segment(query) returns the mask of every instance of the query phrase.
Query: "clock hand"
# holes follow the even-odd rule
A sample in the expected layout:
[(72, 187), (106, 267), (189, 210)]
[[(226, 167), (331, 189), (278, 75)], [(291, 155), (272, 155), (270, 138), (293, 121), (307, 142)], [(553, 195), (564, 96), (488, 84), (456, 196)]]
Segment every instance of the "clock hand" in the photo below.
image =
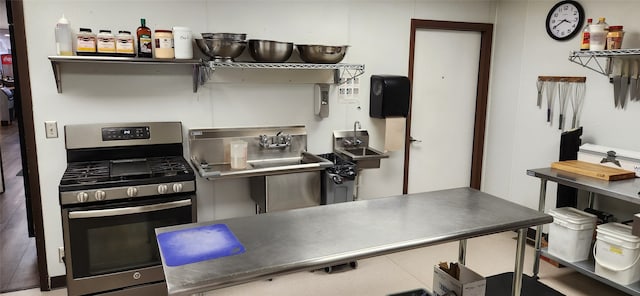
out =
[(565, 22), (569, 22), (565, 19), (563, 19), (563, 20), (554, 26), (553, 29), (556, 29), (556, 27)]

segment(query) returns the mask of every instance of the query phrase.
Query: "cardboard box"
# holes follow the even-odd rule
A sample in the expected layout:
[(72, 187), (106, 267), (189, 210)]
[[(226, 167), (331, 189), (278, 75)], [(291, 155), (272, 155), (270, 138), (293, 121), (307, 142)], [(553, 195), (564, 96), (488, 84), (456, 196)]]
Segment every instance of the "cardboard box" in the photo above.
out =
[(472, 270), (467, 268), (463, 264), (458, 264), (460, 271), (460, 280), (456, 279), (440, 268), (439, 265), (434, 266), (434, 280), (433, 284), (434, 296), (441, 296), (445, 294), (449, 291), (453, 291), (458, 296), (485, 296), (486, 286), (486, 279)]

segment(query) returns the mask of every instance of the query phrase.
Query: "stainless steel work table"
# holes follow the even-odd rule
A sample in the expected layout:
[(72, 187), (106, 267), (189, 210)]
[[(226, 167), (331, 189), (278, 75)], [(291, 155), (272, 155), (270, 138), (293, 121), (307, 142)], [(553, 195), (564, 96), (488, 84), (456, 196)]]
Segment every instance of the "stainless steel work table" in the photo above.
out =
[[(305, 270), (310, 270), (386, 254), (458, 240), (462, 242), (469, 238), (512, 230), (518, 230), (515, 270), (511, 295), (520, 295), (526, 233), (528, 227), (549, 223), (553, 221), (551, 216), (470, 188), (459, 188), (447, 190), (336, 204), (263, 214), (254, 216), (175, 226), (157, 229), (155, 234), (214, 224), (225, 224), (245, 247), (246, 253), (172, 267), (166, 265), (165, 256), (161, 253), (169, 295), (187, 295)], [(464, 244), (460, 243), (460, 259), (464, 262)]]
[[(618, 199), (636, 204), (640, 204), (640, 178), (614, 181), (608, 181), (564, 171), (551, 168), (540, 168), (527, 170), (527, 175), (540, 178), (541, 182), (539, 196), (539, 212), (545, 211), (545, 202), (547, 187), (547, 181), (552, 181), (560, 184), (589, 192), (589, 206), (593, 208), (593, 194), (599, 194), (605, 197)], [(622, 285), (595, 274), (595, 264), (593, 259), (577, 262), (568, 262), (562, 259), (549, 254), (545, 249), (541, 248), (541, 243), (542, 227), (538, 225), (536, 236), (536, 240), (535, 244), (536, 254), (534, 259), (533, 276), (537, 277), (539, 270), (540, 254), (550, 258), (581, 273), (631, 295), (640, 295), (640, 281), (632, 283), (628, 285)]]

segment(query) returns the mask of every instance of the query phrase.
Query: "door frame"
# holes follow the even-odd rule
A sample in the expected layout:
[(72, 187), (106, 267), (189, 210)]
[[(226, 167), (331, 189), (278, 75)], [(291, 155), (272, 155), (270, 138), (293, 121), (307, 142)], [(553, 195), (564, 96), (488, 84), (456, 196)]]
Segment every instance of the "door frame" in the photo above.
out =
[[(410, 51), (409, 56), (409, 78), (413, 87), (414, 62), (416, 30), (433, 30), (466, 31), (479, 32), (481, 36), (476, 98), (473, 144), (472, 151), (472, 163), (471, 168), (470, 187), (480, 190), (481, 181), (485, 131), (486, 127), (486, 117), (492, 44), (493, 24), (487, 23), (477, 23), (411, 19)], [(411, 141), (411, 125), (413, 92), (411, 92), (409, 103), (409, 110), (406, 122), (405, 145), (404, 171), (403, 184), (403, 195), (408, 193), (409, 166)]]
[(11, 34), (10, 38), (12, 51), (15, 88), (14, 92), (16, 113), (19, 127), (25, 197), (27, 198), (26, 204), (28, 208), (27, 215), (31, 215), (33, 222), (29, 227), (29, 233), (35, 235), (35, 240), (40, 287), (42, 291), (52, 290), (50, 288), (64, 286), (64, 277), (50, 280), (47, 265), (46, 250), (40, 186), (34, 124), (32, 99), (27, 50), (27, 42), (25, 30), (25, 23), (23, 5), (24, 0), (6, 0), (8, 26)]

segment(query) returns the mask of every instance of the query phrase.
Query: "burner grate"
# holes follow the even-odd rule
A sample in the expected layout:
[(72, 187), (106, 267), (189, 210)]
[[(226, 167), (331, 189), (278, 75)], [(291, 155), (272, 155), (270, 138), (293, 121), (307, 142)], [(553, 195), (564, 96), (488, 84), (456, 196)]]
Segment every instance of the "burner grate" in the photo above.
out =
[(61, 184), (93, 183), (104, 181), (109, 179), (109, 166), (108, 161), (90, 161), (88, 162), (81, 162), (69, 163), (65, 172), (62, 177)]
[(190, 173), (189, 167), (184, 158), (180, 157), (159, 157), (155, 158), (149, 158), (147, 159), (149, 167), (151, 171), (151, 176), (172, 176), (186, 174)]

